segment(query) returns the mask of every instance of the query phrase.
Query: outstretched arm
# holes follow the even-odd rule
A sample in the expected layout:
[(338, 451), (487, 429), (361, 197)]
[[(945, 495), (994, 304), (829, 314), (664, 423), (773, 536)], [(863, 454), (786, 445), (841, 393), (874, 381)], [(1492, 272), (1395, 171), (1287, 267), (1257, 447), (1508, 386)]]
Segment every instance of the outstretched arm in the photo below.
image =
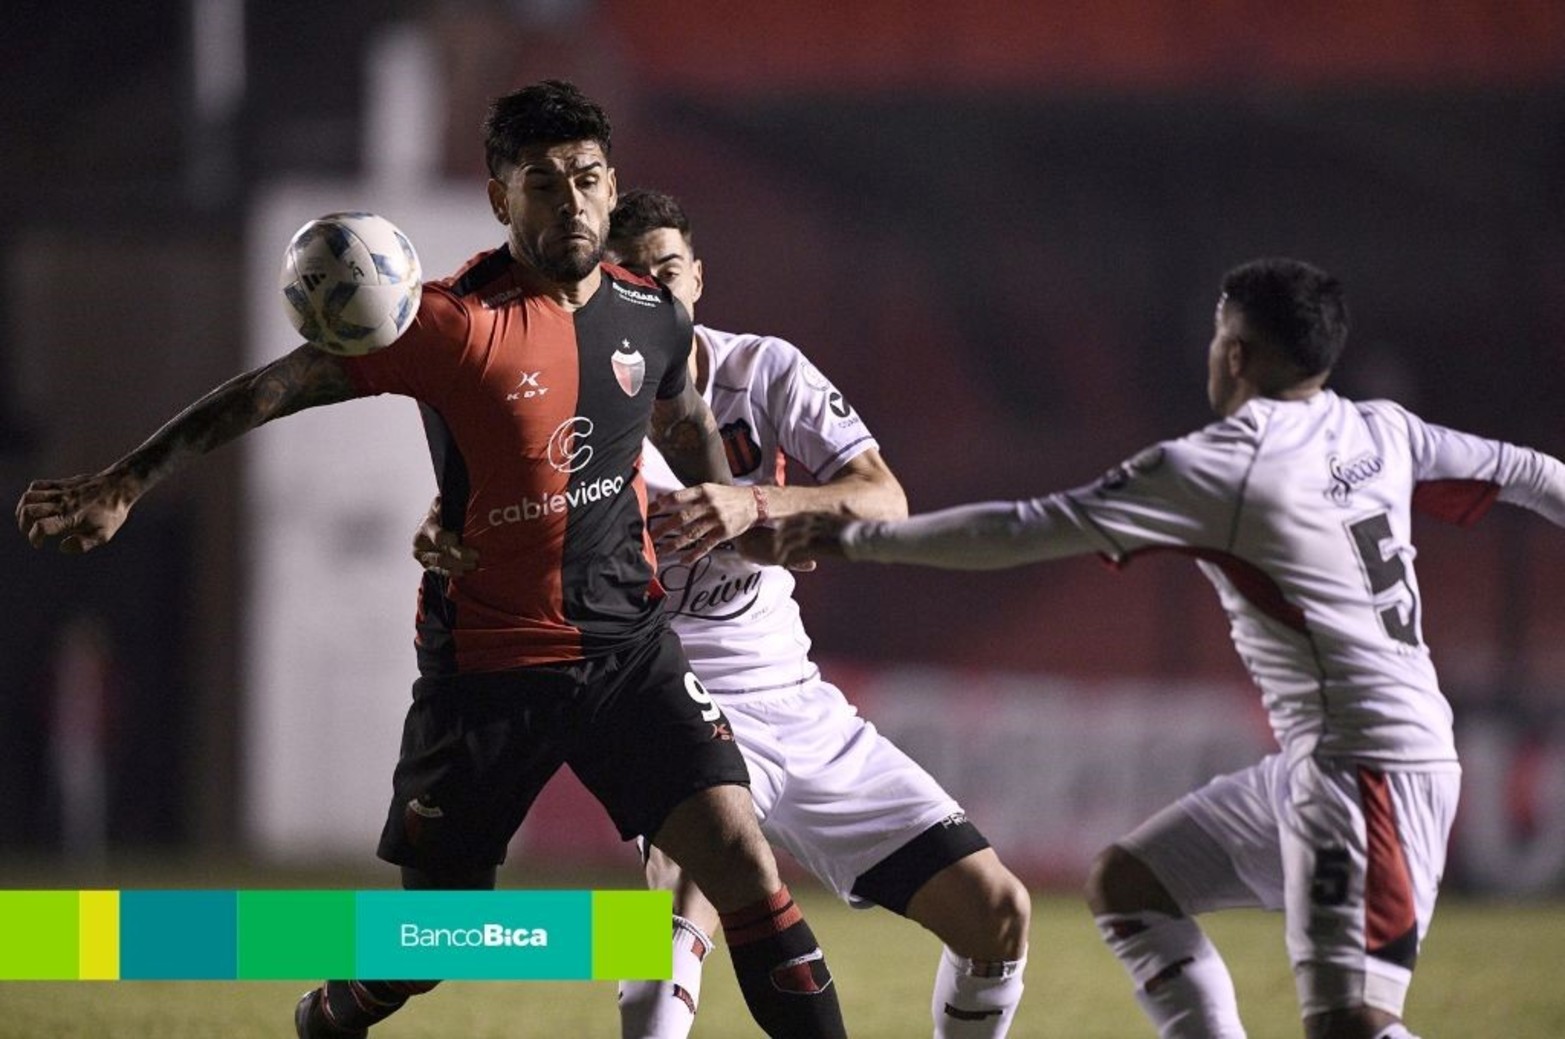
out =
[(779, 535), (779, 551), (786, 563), (826, 556), (843, 556), (851, 560), (914, 564), (945, 569), (972, 570), (998, 569), (1098, 551), (1101, 546), (1076, 519), (1065, 496), (1053, 495), (1024, 501), (980, 503), (958, 506), (893, 522), (862, 522), (827, 514), (805, 514), (783, 522)]
[(35, 548), (56, 540), (60, 551), (68, 553), (86, 552), (110, 540), (124, 522), (133, 504), (158, 482), (190, 461), (269, 421), (311, 407), (347, 400), (359, 395), (337, 357), (309, 346), (302, 346), (282, 358), (223, 383), (176, 416), (134, 450), (99, 473), (30, 483), (15, 509), (19, 528)]
[(1360, 406), (1370, 413), (1403, 425), (1407, 432), (1415, 484), (1413, 506), (1425, 514), (1466, 527), (1480, 521), (1496, 500), (1526, 508), (1559, 525), (1565, 526), (1565, 467), (1558, 459), (1533, 449), (1429, 423), (1391, 402), (1374, 402)]
[(1529, 509), (1558, 526), (1565, 526), (1565, 466), (1559, 459), (1530, 448), (1507, 444), (1502, 446), (1498, 475), (1500, 486), (1497, 500)]

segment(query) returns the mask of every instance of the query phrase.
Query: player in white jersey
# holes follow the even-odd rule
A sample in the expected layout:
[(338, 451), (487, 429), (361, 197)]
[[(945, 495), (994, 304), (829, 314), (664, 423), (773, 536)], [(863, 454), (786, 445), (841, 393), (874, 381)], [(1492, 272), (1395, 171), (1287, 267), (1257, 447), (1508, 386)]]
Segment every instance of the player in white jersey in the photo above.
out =
[(1281, 752), (1183, 797), (1102, 853), (1088, 881), (1087, 896), (1105, 940), (1134, 979), (1139, 1003), (1165, 1039), (1244, 1036), (1227, 968), (1191, 917), (1215, 909), (1253, 905), (1282, 912), (1308, 1039), (1391, 1039), (1411, 1036), (1400, 1019), (1411, 972), (1433, 910), (1460, 786), (1450, 707), (1440, 691), (1423, 636), (1409, 525), (1415, 506), (1453, 522), (1474, 523), (1495, 500), (1521, 505), (1565, 526), (1565, 465), (1535, 451), (1431, 425), (1391, 402), (1350, 402), (1324, 387), (1347, 336), (1347, 312), (1340, 284), (1316, 268), (1291, 260), (1262, 260), (1234, 269), (1224, 279), (1209, 356), (1208, 396), (1221, 421), (1140, 453), (1092, 485), (1028, 500), (962, 506), (894, 523), (859, 523), (824, 516), (795, 518), (777, 536), (784, 559), (840, 554), (852, 559), (984, 570), (1096, 551), (1118, 564), (1146, 551), (1173, 550), (1193, 556), (1219, 593), (1236, 647), (1261, 694)]
[[(944, 942), (931, 1002), (935, 1036), (976, 1039), (1006, 1035), (1020, 999), (1030, 912), (1029, 894), (938, 782), (865, 720), (811, 660), (789, 569), (750, 561), (728, 540), (733, 533), (802, 512), (825, 510), (848, 517), (898, 518), (906, 515), (905, 496), (862, 419), (824, 375), (794, 346), (778, 338), (725, 333), (697, 324), (691, 360), (695, 382), (715, 411), (735, 484), (684, 488), (655, 448), (645, 446), (643, 470), (652, 508), (666, 610), (703, 685), (691, 695), (718, 700), (746, 760), (762, 831), (852, 905), (879, 905), (921, 923)], [(681, 1039), (691, 1032), (699, 997), (702, 963), (719, 920), (717, 912), (670, 858), (650, 848), (648, 884), (675, 892), (673, 980), (622, 983), (619, 989), (624, 1039)], [(692, 311), (701, 294), (703, 270), (692, 249), (688, 221), (675, 199), (640, 189), (623, 195), (611, 218), (608, 258), (661, 281)], [(414, 551), (426, 565), (461, 570), (477, 559), (430, 523), (421, 532)], [(815, 486), (783, 486), (787, 458), (811, 474)]]

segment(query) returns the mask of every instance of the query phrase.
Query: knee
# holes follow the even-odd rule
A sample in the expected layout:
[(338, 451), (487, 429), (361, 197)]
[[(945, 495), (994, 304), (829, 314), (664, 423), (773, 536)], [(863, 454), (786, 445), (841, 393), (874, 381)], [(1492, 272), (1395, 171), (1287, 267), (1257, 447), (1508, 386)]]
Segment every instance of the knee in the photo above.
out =
[(1016, 960), (1025, 955), (1030, 928), (1031, 908), (1030, 892), (1014, 874), (1007, 872), (990, 894), (990, 914), (999, 949), (999, 959)]
[(1095, 915), (1153, 910), (1178, 915), (1181, 911), (1176, 902), (1149, 867), (1133, 854), (1118, 845), (1111, 845), (1098, 855), (1089, 870), (1084, 889), (1084, 893), (1088, 906)]
[(939, 936), (954, 953), (974, 960), (989, 961), (1019, 960), (1026, 954), (1030, 927), (1031, 901), (1026, 885), (994, 858), (978, 867), (952, 867), (921, 888), (909, 904), (906, 914)]
[(720, 787), (694, 795), (673, 811), (653, 839), (654, 846), (662, 849), (721, 912), (736, 909), (773, 894), (781, 884), (773, 855), (757, 824), (746, 787)]
[(681, 886), (688, 882), (680, 866), (666, 853), (655, 846), (648, 846), (644, 871), (649, 890), (667, 890), (676, 893), (676, 901)]

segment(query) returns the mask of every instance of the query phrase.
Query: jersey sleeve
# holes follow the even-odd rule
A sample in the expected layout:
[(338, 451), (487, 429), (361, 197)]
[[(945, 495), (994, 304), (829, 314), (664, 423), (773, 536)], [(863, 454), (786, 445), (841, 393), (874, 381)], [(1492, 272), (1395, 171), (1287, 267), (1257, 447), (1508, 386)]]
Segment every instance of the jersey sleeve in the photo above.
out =
[(1110, 470), (1096, 482), (1068, 491), (1020, 501), (979, 503), (916, 516), (903, 521), (851, 523), (843, 532), (843, 549), (849, 559), (912, 563), (951, 569), (994, 569), (1096, 552), (1118, 563), (1137, 550), (1157, 546), (1221, 547), (1226, 544), (1237, 505), (1231, 470), (1242, 465), (1244, 450), (1220, 436), (1202, 435), (1155, 445)]
[(1244, 491), (1244, 478), (1255, 458), (1255, 439), (1248, 419), (1232, 418), (1180, 439), (1156, 444), (1108, 471), (1094, 483), (1062, 494), (1074, 520), (1093, 541), (1098, 552), (1117, 563), (1136, 551), (1155, 547), (1230, 548)]
[[(685, 390), (688, 379), (689, 359), (693, 341), (693, 325), (688, 311), (680, 300), (672, 299), (675, 317), (675, 340), (677, 345), (671, 353), (669, 365), (659, 382), (655, 397), (665, 400), (679, 396)], [(663, 292), (667, 294), (668, 290), (663, 288)]]
[(828, 481), (852, 458), (878, 445), (859, 413), (847, 400), (844, 394), (796, 347), (781, 339), (768, 339), (760, 371), (751, 384), (763, 387), (766, 397), (761, 407), (775, 429), (777, 442), (783, 453), (804, 467), (819, 484)]
[(954, 507), (894, 521), (854, 521), (843, 528), (842, 540), (843, 553), (849, 560), (915, 564), (943, 569), (972, 570), (998, 569), (1093, 552), (1099, 544), (1078, 521), (1065, 495), (1055, 495), (1019, 501), (994, 501)]
[(388, 347), (362, 355), (342, 358), (344, 368), (352, 382), (366, 395), (397, 394), (438, 405), (465, 350), (469, 349), (470, 318), (456, 297), (438, 286), (425, 285), (418, 313), (408, 330)]
[[(1405, 409), (1395, 408), (1407, 431), (1415, 486), (1414, 505), (1425, 513), (1466, 526), (1476, 522), (1496, 500), (1524, 507), (1559, 525), (1565, 525), (1565, 466), (1556, 458), (1535, 450), (1428, 423)], [(1382, 409), (1396, 406), (1382, 403)]]

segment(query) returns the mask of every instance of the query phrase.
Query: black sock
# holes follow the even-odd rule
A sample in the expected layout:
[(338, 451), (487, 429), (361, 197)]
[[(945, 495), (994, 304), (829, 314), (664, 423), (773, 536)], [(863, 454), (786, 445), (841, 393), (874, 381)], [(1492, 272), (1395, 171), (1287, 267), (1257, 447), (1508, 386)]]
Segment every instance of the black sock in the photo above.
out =
[(754, 1020), (772, 1039), (846, 1039), (846, 1031), (831, 975), (814, 936), (785, 886), (765, 900), (720, 917), (741, 990)]
[(323, 1010), (329, 1022), (339, 1028), (347, 1030), (365, 1029), (383, 1020), (400, 1009), (410, 996), (429, 991), (439, 982), (426, 981), (327, 981), (324, 986)]

